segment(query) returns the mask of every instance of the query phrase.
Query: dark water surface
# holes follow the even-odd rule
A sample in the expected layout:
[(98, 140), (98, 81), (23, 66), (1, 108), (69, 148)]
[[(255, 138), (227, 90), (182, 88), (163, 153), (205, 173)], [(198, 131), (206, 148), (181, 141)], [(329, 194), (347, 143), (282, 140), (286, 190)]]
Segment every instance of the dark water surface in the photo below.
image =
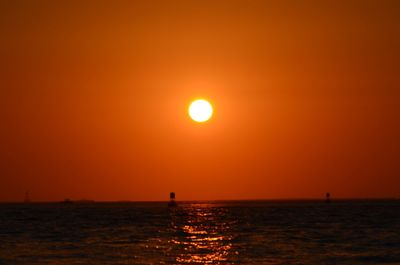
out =
[(337, 201), (332, 203), (291, 201), (283, 202), (264, 201), (254, 202), (214, 202), (182, 203), (176, 208), (168, 208), (166, 203), (112, 203), (66, 204), (49, 203), (37, 204), (0, 204), (0, 264), (63, 264), (67, 265), (84, 264), (396, 264), (400, 264), (400, 200), (394, 201)]

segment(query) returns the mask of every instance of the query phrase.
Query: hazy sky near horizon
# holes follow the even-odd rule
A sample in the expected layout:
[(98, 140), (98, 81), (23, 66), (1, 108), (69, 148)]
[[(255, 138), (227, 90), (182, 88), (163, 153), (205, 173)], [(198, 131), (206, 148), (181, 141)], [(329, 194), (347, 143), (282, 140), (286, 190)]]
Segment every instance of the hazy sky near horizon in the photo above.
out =
[[(100, 200), (166, 200), (170, 191), (175, 191), (178, 199), (221, 199), (320, 198), (329, 190), (333, 197), (400, 197), (400, 1), (225, 1), (221, 0), (163, 1), (43, 1), (0, 1), (0, 201), (22, 200), (28, 189), (33, 200), (91, 199)], [(209, 99), (215, 107), (215, 115), (209, 122), (199, 125), (188, 119), (187, 110), (190, 101), (200, 96)]]

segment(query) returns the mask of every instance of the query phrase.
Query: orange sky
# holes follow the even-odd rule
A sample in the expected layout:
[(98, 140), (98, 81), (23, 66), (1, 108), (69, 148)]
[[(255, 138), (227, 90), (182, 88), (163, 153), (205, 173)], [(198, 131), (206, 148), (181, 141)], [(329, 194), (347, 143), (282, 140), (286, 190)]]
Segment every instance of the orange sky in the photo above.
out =
[[(166, 200), (170, 191), (175, 191), (180, 200), (204, 199), (321, 198), (329, 190), (334, 197), (400, 197), (400, 89), (400, 1), (224, 1), (220, 0), (166, 1), (20, 1), (0, 2), (0, 183), (0, 201), (20, 201), (28, 189), (33, 200), (91, 199), (100, 200)], [(186, 110), (191, 100), (199, 97), (209, 98), (215, 107), (215, 115), (209, 123), (197, 124), (188, 118)]]

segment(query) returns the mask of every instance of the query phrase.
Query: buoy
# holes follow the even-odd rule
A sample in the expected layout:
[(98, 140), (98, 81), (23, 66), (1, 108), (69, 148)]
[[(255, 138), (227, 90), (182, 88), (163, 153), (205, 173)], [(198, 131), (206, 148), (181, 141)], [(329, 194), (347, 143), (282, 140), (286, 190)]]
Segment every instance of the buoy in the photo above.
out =
[(177, 205), (176, 201), (175, 200), (175, 194), (174, 192), (170, 192), (170, 202), (168, 204), (169, 207), (176, 207)]
[(326, 198), (325, 202), (328, 203), (330, 203), (331, 202), (330, 198), (330, 194), (328, 191), (326, 194)]

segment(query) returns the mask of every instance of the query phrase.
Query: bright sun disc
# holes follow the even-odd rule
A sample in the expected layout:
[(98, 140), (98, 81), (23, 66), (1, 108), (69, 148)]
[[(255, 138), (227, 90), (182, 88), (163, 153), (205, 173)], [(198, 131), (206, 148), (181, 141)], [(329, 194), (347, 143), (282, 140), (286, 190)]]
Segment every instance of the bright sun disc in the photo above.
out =
[(213, 109), (211, 104), (206, 100), (202, 99), (199, 99), (194, 101), (190, 104), (188, 112), (189, 112), (189, 115), (194, 121), (199, 122), (204, 122), (210, 119), (213, 113)]

